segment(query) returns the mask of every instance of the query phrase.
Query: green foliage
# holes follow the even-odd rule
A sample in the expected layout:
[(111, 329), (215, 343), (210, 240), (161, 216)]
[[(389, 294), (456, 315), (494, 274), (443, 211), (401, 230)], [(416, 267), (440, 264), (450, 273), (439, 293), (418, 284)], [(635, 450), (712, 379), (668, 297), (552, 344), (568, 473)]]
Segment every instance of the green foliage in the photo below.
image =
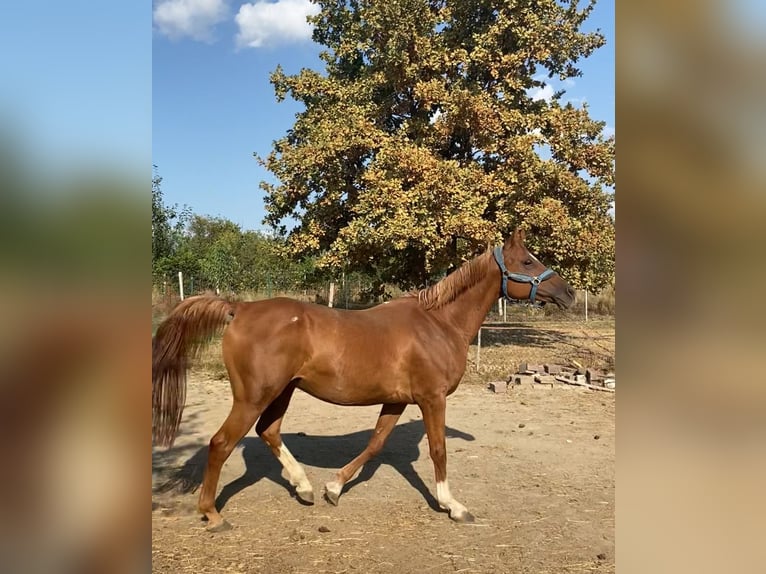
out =
[(164, 205), (162, 192), (160, 186), (162, 178), (155, 175), (152, 179), (152, 261), (154, 262), (168, 256), (171, 252), (170, 235), (170, 221), (175, 215), (172, 209)]
[(281, 232), (288, 232), (285, 222), (299, 221), (287, 238), (290, 254), (316, 256), (320, 268), (365, 272), (406, 287), (426, 284), (491, 243), (498, 242), (520, 223), (530, 229), (538, 256), (562, 270), (574, 284), (596, 288), (612, 279), (614, 255), (614, 222), (609, 213), (612, 197), (606, 190), (614, 184), (614, 138), (603, 136), (604, 123), (590, 119), (587, 108), (563, 104), (561, 92), (548, 101), (533, 98), (530, 91), (544, 86), (544, 77), (564, 79), (580, 76), (576, 63), (604, 44), (602, 35), (579, 30), (595, 1), (578, 10), (578, 0), (521, 0), (499, 3), (485, 0), (369, 0), (365, 2), (318, 0), (321, 11), (314, 19), (314, 40), (327, 48), (321, 55), (327, 67), (324, 73), (306, 69), (289, 77), (279, 66), (271, 77), (278, 100), (289, 96), (306, 106), (287, 135), (274, 143), (273, 151), (260, 161), (278, 178), (279, 184), (261, 184), (267, 195), (267, 221)]
[(165, 206), (160, 185), (162, 179), (155, 175), (152, 181), (152, 249), (153, 282), (157, 285), (164, 283), (175, 284), (178, 272), (182, 271), (188, 291), (198, 292), (218, 289), (224, 292), (239, 292), (248, 291), (271, 292), (297, 290), (312, 284), (329, 280), (322, 271), (317, 271), (313, 258), (309, 257), (300, 260), (286, 256), (285, 243), (281, 238), (255, 231), (244, 231), (236, 224), (226, 219), (192, 214), (188, 208), (181, 210), (176, 206)]
[(162, 179), (156, 172), (152, 180), (152, 272), (154, 280), (180, 270), (186, 270), (186, 266), (182, 262), (181, 252), (184, 239), (183, 234), (191, 213), (188, 207), (181, 209), (177, 206), (165, 206), (161, 185)]

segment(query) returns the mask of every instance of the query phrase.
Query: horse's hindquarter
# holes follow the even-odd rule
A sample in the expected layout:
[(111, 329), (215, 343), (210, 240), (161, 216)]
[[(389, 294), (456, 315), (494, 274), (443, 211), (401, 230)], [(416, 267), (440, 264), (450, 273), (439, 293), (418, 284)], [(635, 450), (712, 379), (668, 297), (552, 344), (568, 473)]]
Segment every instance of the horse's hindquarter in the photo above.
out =
[(246, 398), (251, 393), (248, 389), (250, 385), (286, 386), (294, 374), (306, 360), (306, 344), (305, 321), (301, 320), (305, 312), (305, 303), (285, 298), (276, 298), (271, 300), (241, 303), (237, 305), (234, 319), (225, 331), (223, 339), (223, 357), (231, 378), (232, 388), (236, 396)]
[[(332, 310), (325, 308), (309, 308), (306, 317), (306, 333), (310, 348), (309, 358), (296, 375), (298, 387), (320, 399), (337, 404), (358, 405), (402, 402), (414, 403), (419, 390), (419, 378), (432, 376), (439, 368), (439, 357), (444, 354), (444, 334), (434, 332), (435, 325), (416, 304), (399, 300), (363, 311)], [(425, 342), (431, 350), (426, 351)]]

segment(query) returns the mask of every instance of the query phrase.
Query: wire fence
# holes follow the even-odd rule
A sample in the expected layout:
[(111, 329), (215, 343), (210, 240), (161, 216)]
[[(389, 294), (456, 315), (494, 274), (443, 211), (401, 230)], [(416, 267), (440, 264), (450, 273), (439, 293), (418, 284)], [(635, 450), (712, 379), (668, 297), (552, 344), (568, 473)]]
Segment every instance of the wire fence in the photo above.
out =
[(156, 282), (153, 287), (152, 300), (153, 306), (160, 306), (169, 310), (184, 298), (205, 293), (215, 293), (236, 300), (259, 300), (282, 296), (323, 305), (346, 309), (358, 309), (370, 307), (403, 293), (395, 288), (376, 285), (371, 281), (356, 276), (342, 277), (335, 281), (307, 281), (305, 277), (295, 274), (276, 272), (272, 274), (265, 274), (259, 283), (253, 284), (252, 287), (235, 291), (222, 290), (211, 284), (194, 277), (185, 277), (181, 275)]
[[(370, 307), (403, 294), (401, 290), (393, 286), (380, 286), (359, 276), (341, 277), (335, 281), (306, 281), (306, 278), (294, 273), (277, 272), (264, 275), (256, 288), (242, 290), (235, 292), (224, 292), (194, 277), (178, 277), (160, 282), (153, 287), (152, 304), (157, 315), (166, 313), (185, 297), (207, 293), (216, 293), (235, 300), (260, 300), (281, 296), (342, 309), (361, 309)], [(583, 290), (577, 291), (575, 302), (569, 309), (563, 310), (554, 305), (537, 306), (521, 303), (509, 303), (501, 299), (490, 309), (483, 323), (489, 326), (523, 322), (550, 321), (581, 321), (613, 319), (615, 315), (615, 297), (613, 288), (609, 288), (600, 293), (587, 293)]]

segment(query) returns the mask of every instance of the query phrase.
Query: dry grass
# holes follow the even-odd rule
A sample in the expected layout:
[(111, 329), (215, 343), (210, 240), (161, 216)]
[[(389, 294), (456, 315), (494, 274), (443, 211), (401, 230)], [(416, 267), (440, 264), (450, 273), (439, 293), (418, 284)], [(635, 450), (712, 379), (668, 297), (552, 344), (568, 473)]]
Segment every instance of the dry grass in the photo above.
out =
[[(615, 294), (615, 290), (614, 286), (608, 286), (597, 294), (589, 294), (588, 301), (588, 307), (589, 313), (608, 316), (614, 316), (616, 308)], [(584, 303), (584, 292), (578, 290), (574, 307), (577, 308), (582, 308)]]
[(203, 348), (193, 366), (194, 369), (202, 373), (207, 377), (216, 380), (225, 380), (229, 378), (222, 358), (221, 338), (216, 338), (207, 346)]
[(519, 363), (524, 362), (539, 364), (550, 363), (566, 365), (576, 360), (582, 366), (614, 371), (615, 341), (614, 320), (609, 319), (585, 323), (568, 321), (562, 322), (537, 322), (502, 325), (511, 328), (500, 330), (482, 328), (482, 342), (478, 372), (477, 367), (477, 341), (470, 347), (464, 383), (484, 384), (490, 381), (503, 380), (516, 371)]

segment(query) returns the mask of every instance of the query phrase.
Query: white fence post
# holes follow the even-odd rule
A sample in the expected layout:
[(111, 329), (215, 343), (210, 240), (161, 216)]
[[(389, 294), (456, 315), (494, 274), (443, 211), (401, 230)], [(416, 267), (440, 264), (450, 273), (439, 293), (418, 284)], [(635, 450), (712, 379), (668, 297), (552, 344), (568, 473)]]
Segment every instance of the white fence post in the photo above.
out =
[(335, 284), (334, 282), (330, 282), (329, 290), (328, 303), (328, 307), (332, 308), (333, 306), (334, 297), (335, 291)]
[(181, 302), (185, 299), (184, 298), (183, 276), (181, 271), (179, 271), (178, 274), (179, 288)]
[(476, 371), (479, 372), (480, 362), (481, 337), (481, 333), (482, 329), (480, 326), (478, 333), (477, 347), (476, 364)]

